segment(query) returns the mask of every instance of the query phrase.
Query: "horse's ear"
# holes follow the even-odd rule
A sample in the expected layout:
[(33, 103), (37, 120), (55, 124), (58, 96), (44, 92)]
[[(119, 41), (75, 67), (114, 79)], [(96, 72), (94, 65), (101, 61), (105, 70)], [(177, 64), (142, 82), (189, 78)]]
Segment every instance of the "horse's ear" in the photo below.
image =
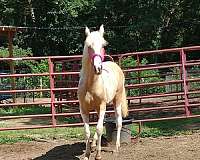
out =
[(101, 35), (102, 37), (104, 33), (104, 28), (103, 23), (100, 27), (99, 32)]
[(90, 33), (90, 31), (88, 27), (87, 28), (86, 26), (85, 31), (86, 36), (88, 36)]
[(104, 44), (102, 45), (107, 46), (108, 44), (108, 43), (105, 39), (104, 42)]

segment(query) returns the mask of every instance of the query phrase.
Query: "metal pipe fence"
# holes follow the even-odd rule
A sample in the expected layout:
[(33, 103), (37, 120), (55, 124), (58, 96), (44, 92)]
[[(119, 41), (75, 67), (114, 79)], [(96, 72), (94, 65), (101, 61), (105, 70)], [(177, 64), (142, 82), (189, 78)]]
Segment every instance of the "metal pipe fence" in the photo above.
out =
[[(133, 123), (137, 123), (153, 121), (190, 118), (200, 118), (200, 93), (199, 89), (200, 77), (200, 72), (197, 71), (200, 64), (200, 60), (194, 59), (187, 59), (189, 54), (195, 52), (196, 55), (200, 49), (200, 45), (191, 47), (168, 49), (141, 52), (127, 53), (112, 56), (115, 58), (109, 57), (109, 59), (114, 60), (120, 65), (124, 72), (126, 77), (127, 100), (129, 104), (129, 108), (130, 116), (134, 117)], [(25, 108), (30, 106), (33, 108), (49, 108), (48, 112), (44, 113), (30, 113), (23, 115), (8, 115), (0, 113), (0, 121), (6, 125), (0, 125), (0, 131), (7, 130), (14, 130), (40, 128), (71, 127), (83, 125), (81, 120), (76, 92), (78, 83), (81, 60), (81, 55), (75, 56), (61, 56), (39, 57), (5, 58), (0, 58), (0, 62), (33, 61), (37, 61), (44, 60), (48, 62), (48, 70), (41, 73), (22, 73), (0, 74), (1, 81), (7, 79), (15, 78), (15, 82), (17, 83), (17, 79), (34, 77), (38, 78), (45, 77), (47, 80), (44, 88), (40, 87), (36, 85), (31, 88), (22, 88), (0, 89), (0, 95), (10, 94), (13, 95), (34, 93), (36, 95), (33, 101), (22, 102), (21, 97), (17, 95), (15, 101), (8, 103), (0, 102), (0, 107), (6, 110), (9, 108)], [(180, 58), (174, 61), (154, 63), (150, 64), (149, 62), (144, 63), (141, 61), (148, 57), (156, 54), (166, 55), (175, 54)], [(24, 123), (23, 125), (13, 126), (5, 122), (20, 119)], [(108, 104), (107, 116), (111, 116), (114, 112), (111, 104)], [(96, 124), (96, 112), (92, 112), (90, 119), (92, 124)], [(133, 61), (137, 61), (135, 65), (125, 63), (127, 59)], [(34, 121), (39, 119), (45, 123), (34, 123)], [(72, 65), (78, 65), (74, 67), (74, 69)], [(38, 93), (43, 93), (40, 95), (36, 94)]]

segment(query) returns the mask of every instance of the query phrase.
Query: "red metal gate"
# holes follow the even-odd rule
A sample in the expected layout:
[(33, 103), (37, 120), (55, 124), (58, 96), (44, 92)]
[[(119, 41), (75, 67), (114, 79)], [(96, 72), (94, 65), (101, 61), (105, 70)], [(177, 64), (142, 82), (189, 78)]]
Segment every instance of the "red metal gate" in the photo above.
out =
[[(200, 59), (191, 58), (200, 53), (200, 46), (190, 47), (159, 50), (121, 54), (113, 56), (122, 67), (126, 76), (126, 85), (128, 97), (130, 115), (134, 117), (133, 123), (138, 122), (157, 121), (162, 120), (191, 118), (200, 117), (200, 90), (199, 92), (200, 76), (199, 67), (200, 63)], [(22, 73), (0, 74), (0, 82), (4, 79), (12, 79), (19, 80), (23, 78), (37, 77), (37, 81), (41, 77), (46, 77), (48, 80), (48, 85), (44, 89), (37, 86), (27, 89), (14, 88), (10, 89), (0, 89), (0, 95), (5, 95), (10, 94), (16, 96), (16, 100), (15, 102), (7, 103), (1, 102), (0, 107), (6, 108), (18, 106), (31, 106), (36, 107), (39, 105), (52, 108), (49, 113), (41, 114), (35, 114), (21, 115), (17, 116), (13, 115), (9, 116), (5, 115), (0, 115), (0, 121), (7, 121), (12, 119), (31, 120), (38, 119), (43, 119), (47, 120), (48, 124), (36, 124), (26, 123), (29, 125), (9, 126), (2, 126), (0, 130), (13, 130), (39, 128), (78, 126), (82, 125), (76, 95), (81, 59), (80, 55), (76, 56), (41, 57), (4, 58), (0, 58), (0, 62), (6, 62), (35, 61), (37, 66), (37, 62), (44, 61), (48, 62), (48, 71), (37, 73)], [(24, 102), (16, 95), (24, 93), (24, 95), (32, 93), (46, 93), (46, 98), (36, 98), (31, 102)], [(170, 56), (172, 53), (176, 59), (171, 59), (167, 62), (151, 63), (146, 60), (156, 56)], [(71, 122), (59, 121), (59, 117), (73, 117), (76, 121)], [(97, 123), (94, 121), (96, 112), (91, 112), (91, 124)], [(107, 114), (112, 114), (113, 110), (109, 106)], [(133, 61), (136, 61), (135, 65), (131, 65)], [(130, 63), (127, 67), (125, 62)], [(73, 64), (80, 64), (74, 67)]]

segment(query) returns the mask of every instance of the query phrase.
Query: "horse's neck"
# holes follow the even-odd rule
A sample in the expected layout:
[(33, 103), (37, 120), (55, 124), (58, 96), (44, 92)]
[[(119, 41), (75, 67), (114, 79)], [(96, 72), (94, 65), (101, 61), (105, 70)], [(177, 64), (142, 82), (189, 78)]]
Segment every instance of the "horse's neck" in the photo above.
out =
[(89, 55), (87, 54), (88, 50), (88, 47), (86, 46), (84, 46), (83, 54), (82, 61), (82, 66), (81, 73), (82, 71), (82, 76), (85, 76), (86, 78), (86, 73), (87, 75), (90, 69), (89, 64)]

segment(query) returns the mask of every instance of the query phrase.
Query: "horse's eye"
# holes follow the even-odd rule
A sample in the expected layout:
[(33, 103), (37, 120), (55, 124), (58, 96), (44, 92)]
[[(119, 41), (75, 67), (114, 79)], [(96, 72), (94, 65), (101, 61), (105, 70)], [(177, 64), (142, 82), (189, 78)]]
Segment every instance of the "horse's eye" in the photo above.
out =
[(91, 50), (92, 50), (92, 46), (90, 45), (87, 47)]
[(92, 49), (92, 44), (88, 44), (88, 47)]

